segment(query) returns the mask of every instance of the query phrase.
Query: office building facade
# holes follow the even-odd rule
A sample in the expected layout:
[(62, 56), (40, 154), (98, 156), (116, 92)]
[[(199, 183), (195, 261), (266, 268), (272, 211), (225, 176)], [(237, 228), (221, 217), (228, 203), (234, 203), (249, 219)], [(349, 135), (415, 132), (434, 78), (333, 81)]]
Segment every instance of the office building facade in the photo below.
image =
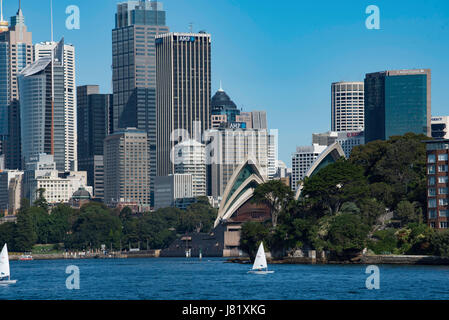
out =
[[(66, 127), (67, 123), (65, 113), (66, 109), (64, 99), (64, 68), (60, 60), (56, 56), (54, 61), (47, 57), (42, 58), (27, 67), (19, 74), (20, 98), (20, 109), (21, 131), (22, 142), (21, 147), (23, 163), (27, 162), (29, 158), (43, 153), (55, 156), (54, 157), (58, 171), (69, 171), (67, 165), (73, 158), (73, 153), (68, 154), (66, 146)], [(52, 95), (54, 102), (52, 104)]]
[(426, 145), (427, 159), (427, 220), (429, 227), (436, 229), (447, 229), (449, 221), (449, 191), (448, 168), (449, 146), (449, 139), (443, 139), (441, 140), (437, 140), (427, 141)]
[(366, 74), (365, 81), (365, 138), (367, 143), (376, 140), (386, 140), (395, 135), (403, 135), (409, 132), (431, 136), (431, 69), (415, 69), (413, 70), (400, 70), (388, 71)]
[(163, 3), (145, 0), (143, 1), (128, 1), (117, 4), (116, 23), (112, 33), (113, 79), (113, 107), (112, 128), (114, 132), (124, 128), (133, 127), (146, 131), (148, 135), (149, 145), (150, 173), (150, 196), (152, 196), (154, 188), (154, 181), (156, 174), (156, 60), (155, 37), (160, 34), (168, 33), (169, 29), (166, 25), (166, 13), (163, 9)]
[(107, 205), (113, 207), (124, 205), (138, 206), (141, 211), (149, 210), (150, 205), (148, 139), (146, 131), (140, 130), (133, 128), (128, 128), (120, 132), (115, 133), (105, 138), (104, 145), (104, 200)]
[(171, 174), (171, 175), (160, 177), (156, 177), (155, 184), (155, 204), (154, 209), (156, 210), (161, 208), (172, 207), (176, 206), (177, 203), (182, 203), (182, 199), (190, 199), (194, 198), (193, 181), (191, 174)]
[(111, 133), (112, 129), (110, 126), (112, 114), (112, 94), (99, 94), (99, 86), (95, 85), (86, 85), (77, 88), (77, 94), (78, 142), (78, 164), (79, 170), (87, 172), (88, 184), (93, 187), (94, 192), (93, 197), (100, 200), (104, 200), (104, 165), (103, 161), (104, 139)]
[(192, 177), (193, 197), (206, 196), (207, 187), (206, 184), (206, 156), (205, 145), (192, 139), (184, 141), (175, 146), (175, 165), (174, 169), (176, 174), (190, 174)]
[(6, 170), (1, 172), (0, 173), (0, 212), (6, 215), (15, 215), (20, 208), (21, 201), (22, 197), (22, 181), (24, 172), (17, 170)]
[(187, 131), (189, 135), (193, 135), (194, 127), (194, 122), (201, 122), (200, 132), (204, 132), (210, 128), (211, 114), (210, 110), (211, 94), (211, 38), (209, 34), (203, 33), (170, 33), (156, 36), (156, 53), (157, 61), (156, 65), (157, 79), (157, 176), (164, 176), (174, 172), (174, 165), (170, 157), (177, 139), (171, 135), (179, 128)]
[(22, 168), (20, 129), (19, 101), (19, 94), (18, 75), (25, 67), (33, 62), (32, 33), (28, 31), (23, 13), (20, 6), (16, 15), (11, 18), (11, 24), (8, 28), (8, 24), (1, 16), (0, 27), (0, 148), (0, 152), (5, 154), (5, 164), (7, 168), (14, 169), (18, 169)]
[(360, 131), (364, 129), (364, 82), (334, 82), (331, 87), (331, 130), (336, 132), (345, 131)]
[(267, 178), (269, 165), (268, 158), (269, 132), (264, 129), (260, 130), (252, 129), (243, 130), (239, 129), (212, 129), (207, 131), (205, 135), (207, 160), (208, 180), (208, 195), (212, 196), (217, 199), (222, 196), (229, 181), (232, 175), (236, 169), (249, 158), (257, 162), (262, 175)]
[(24, 198), (29, 199), (32, 204), (39, 195), (39, 190), (44, 189), (43, 195), (49, 204), (54, 205), (61, 203), (69, 203), (74, 193), (81, 188), (92, 194), (92, 187), (87, 185), (87, 172), (73, 171), (62, 172), (58, 170), (53, 155), (41, 154), (29, 158), (25, 165), (25, 169), (23, 177), (23, 194)]
[(325, 145), (312, 144), (311, 146), (301, 146), (296, 148), (296, 152), (292, 154), (292, 166), (291, 185), (292, 191), (296, 192), (299, 186), (299, 184), (304, 178), (308, 170), (323, 151), (328, 147)]
[[(55, 53), (54, 57), (62, 64), (63, 72), (64, 107), (62, 116), (64, 117), (64, 138), (65, 160), (64, 168), (67, 172), (68, 170), (77, 171), (77, 124), (76, 79), (75, 48), (73, 45), (64, 43), (64, 38), (59, 42), (45, 42), (39, 43), (34, 46), (34, 59), (38, 60), (45, 57), (51, 57), (51, 51)], [(54, 155), (57, 162), (59, 161)]]

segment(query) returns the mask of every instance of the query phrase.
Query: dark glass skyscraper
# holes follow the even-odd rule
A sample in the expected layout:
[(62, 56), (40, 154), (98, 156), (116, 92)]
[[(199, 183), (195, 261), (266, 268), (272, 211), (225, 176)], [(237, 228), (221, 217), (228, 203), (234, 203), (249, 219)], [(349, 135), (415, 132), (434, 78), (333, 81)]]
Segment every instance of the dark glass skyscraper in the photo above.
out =
[(87, 179), (88, 185), (94, 187), (94, 197), (103, 200), (104, 196), (104, 174), (103, 151), (103, 141), (110, 133), (110, 123), (112, 104), (112, 94), (99, 94), (99, 86), (95, 85), (87, 85), (77, 87), (77, 112), (78, 122), (77, 126), (78, 138), (78, 166), (79, 170), (87, 172)]
[(367, 74), (365, 78), (365, 136), (366, 142), (377, 140), (386, 140), (390, 137), (396, 135), (402, 135), (409, 132), (431, 136), (431, 73), (430, 69), (416, 69), (414, 70), (401, 70), (380, 72)]
[(166, 16), (161, 2), (143, 0), (131, 0), (117, 4), (116, 27), (112, 32), (113, 66), (113, 132), (129, 127), (133, 127), (146, 131), (148, 136), (150, 165), (150, 191), (152, 195), (156, 169), (156, 65), (155, 36), (169, 32), (169, 28), (166, 25)]

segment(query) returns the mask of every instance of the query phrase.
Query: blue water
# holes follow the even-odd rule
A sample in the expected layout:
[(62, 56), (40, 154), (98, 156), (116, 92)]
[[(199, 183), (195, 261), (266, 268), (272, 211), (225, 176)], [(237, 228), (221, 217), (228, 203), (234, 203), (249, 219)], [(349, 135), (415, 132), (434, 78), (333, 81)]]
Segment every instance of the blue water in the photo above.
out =
[[(158, 258), (154, 259), (112, 259), (29, 261), (11, 261), (12, 279), (18, 279), (17, 285), (0, 286), (0, 299), (119, 299), (124, 300), (147, 299), (151, 300), (164, 299), (212, 299), (217, 300), (254, 299), (259, 300), (332, 299), (449, 299), (449, 266), (402, 266), (380, 265), (380, 290), (366, 290), (365, 281), (369, 275), (365, 273), (366, 266), (360, 265), (269, 265), (270, 270), (275, 270), (275, 274), (265, 275), (246, 274), (251, 266), (231, 263), (224, 263), (225, 259), (204, 258), (201, 262), (196, 258)], [(66, 268), (70, 265), (77, 265), (80, 271), (80, 290), (70, 290), (66, 289)]]

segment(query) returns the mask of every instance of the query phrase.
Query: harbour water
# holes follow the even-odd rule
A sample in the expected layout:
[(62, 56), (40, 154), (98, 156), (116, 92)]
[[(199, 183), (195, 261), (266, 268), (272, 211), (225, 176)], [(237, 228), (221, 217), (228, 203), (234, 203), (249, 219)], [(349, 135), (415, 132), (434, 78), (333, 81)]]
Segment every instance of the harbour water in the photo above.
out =
[[(379, 265), (380, 273), (380, 289), (367, 290), (365, 282), (369, 275), (365, 273), (367, 265), (268, 265), (275, 274), (265, 275), (256, 275), (247, 273), (251, 266), (241, 264), (225, 263), (225, 259), (211, 258), (203, 258), (200, 262), (198, 258), (152, 258), (147, 259), (103, 259), (11, 261), (11, 278), (19, 280), (16, 285), (0, 286), (0, 299), (56, 299), (60, 300), (73, 299), (103, 300), (107, 299), (134, 300), (138, 299), (155, 300), (166, 299), (173, 300), (184, 299), (241, 300), (254, 299), (258, 300), (337, 299), (374, 299), (379, 300), (402, 299), (449, 299), (449, 266), (413, 266)], [(66, 268), (72, 264), (79, 268), (79, 290), (69, 290), (66, 286), (66, 279), (71, 275), (66, 273)]]

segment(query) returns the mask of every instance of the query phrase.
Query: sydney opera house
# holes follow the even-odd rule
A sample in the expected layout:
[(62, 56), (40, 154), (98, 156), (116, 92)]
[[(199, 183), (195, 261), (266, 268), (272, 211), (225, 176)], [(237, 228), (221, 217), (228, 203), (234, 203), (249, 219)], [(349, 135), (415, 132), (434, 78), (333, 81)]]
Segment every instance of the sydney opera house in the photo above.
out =
[[(214, 226), (212, 233), (206, 236), (202, 235), (193, 236), (182, 239), (191, 241), (189, 246), (193, 251), (192, 255), (195, 256), (201, 249), (203, 255), (214, 256), (234, 257), (246, 255), (239, 249), (240, 241), (241, 228), (244, 222), (251, 221), (263, 222), (271, 219), (270, 210), (265, 204), (257, 204), (252, 201), (255, 188), (259, 185), (267, 182), (268, 178), (260, 173), (263, 172), (255, 159), (249, 156), (242, 164), (235, 169), (225, 189)], [(345, 156), (344, 152), (339, 144), (336, 142), (323, 151), (320, 155), (314, 162), (305, 175), (311, 177), (328, 165), (335, 162), (340, 158)], [(179, 240), (164, 254), (169, 256), (172, 249), (172, 255), (175, 255), (176, 247), (180, 249), (184, 247), (183, 240)], [(296, 194), (296, 199), (299, 199), (302, 189), (302, 185), (300, 185)]]

